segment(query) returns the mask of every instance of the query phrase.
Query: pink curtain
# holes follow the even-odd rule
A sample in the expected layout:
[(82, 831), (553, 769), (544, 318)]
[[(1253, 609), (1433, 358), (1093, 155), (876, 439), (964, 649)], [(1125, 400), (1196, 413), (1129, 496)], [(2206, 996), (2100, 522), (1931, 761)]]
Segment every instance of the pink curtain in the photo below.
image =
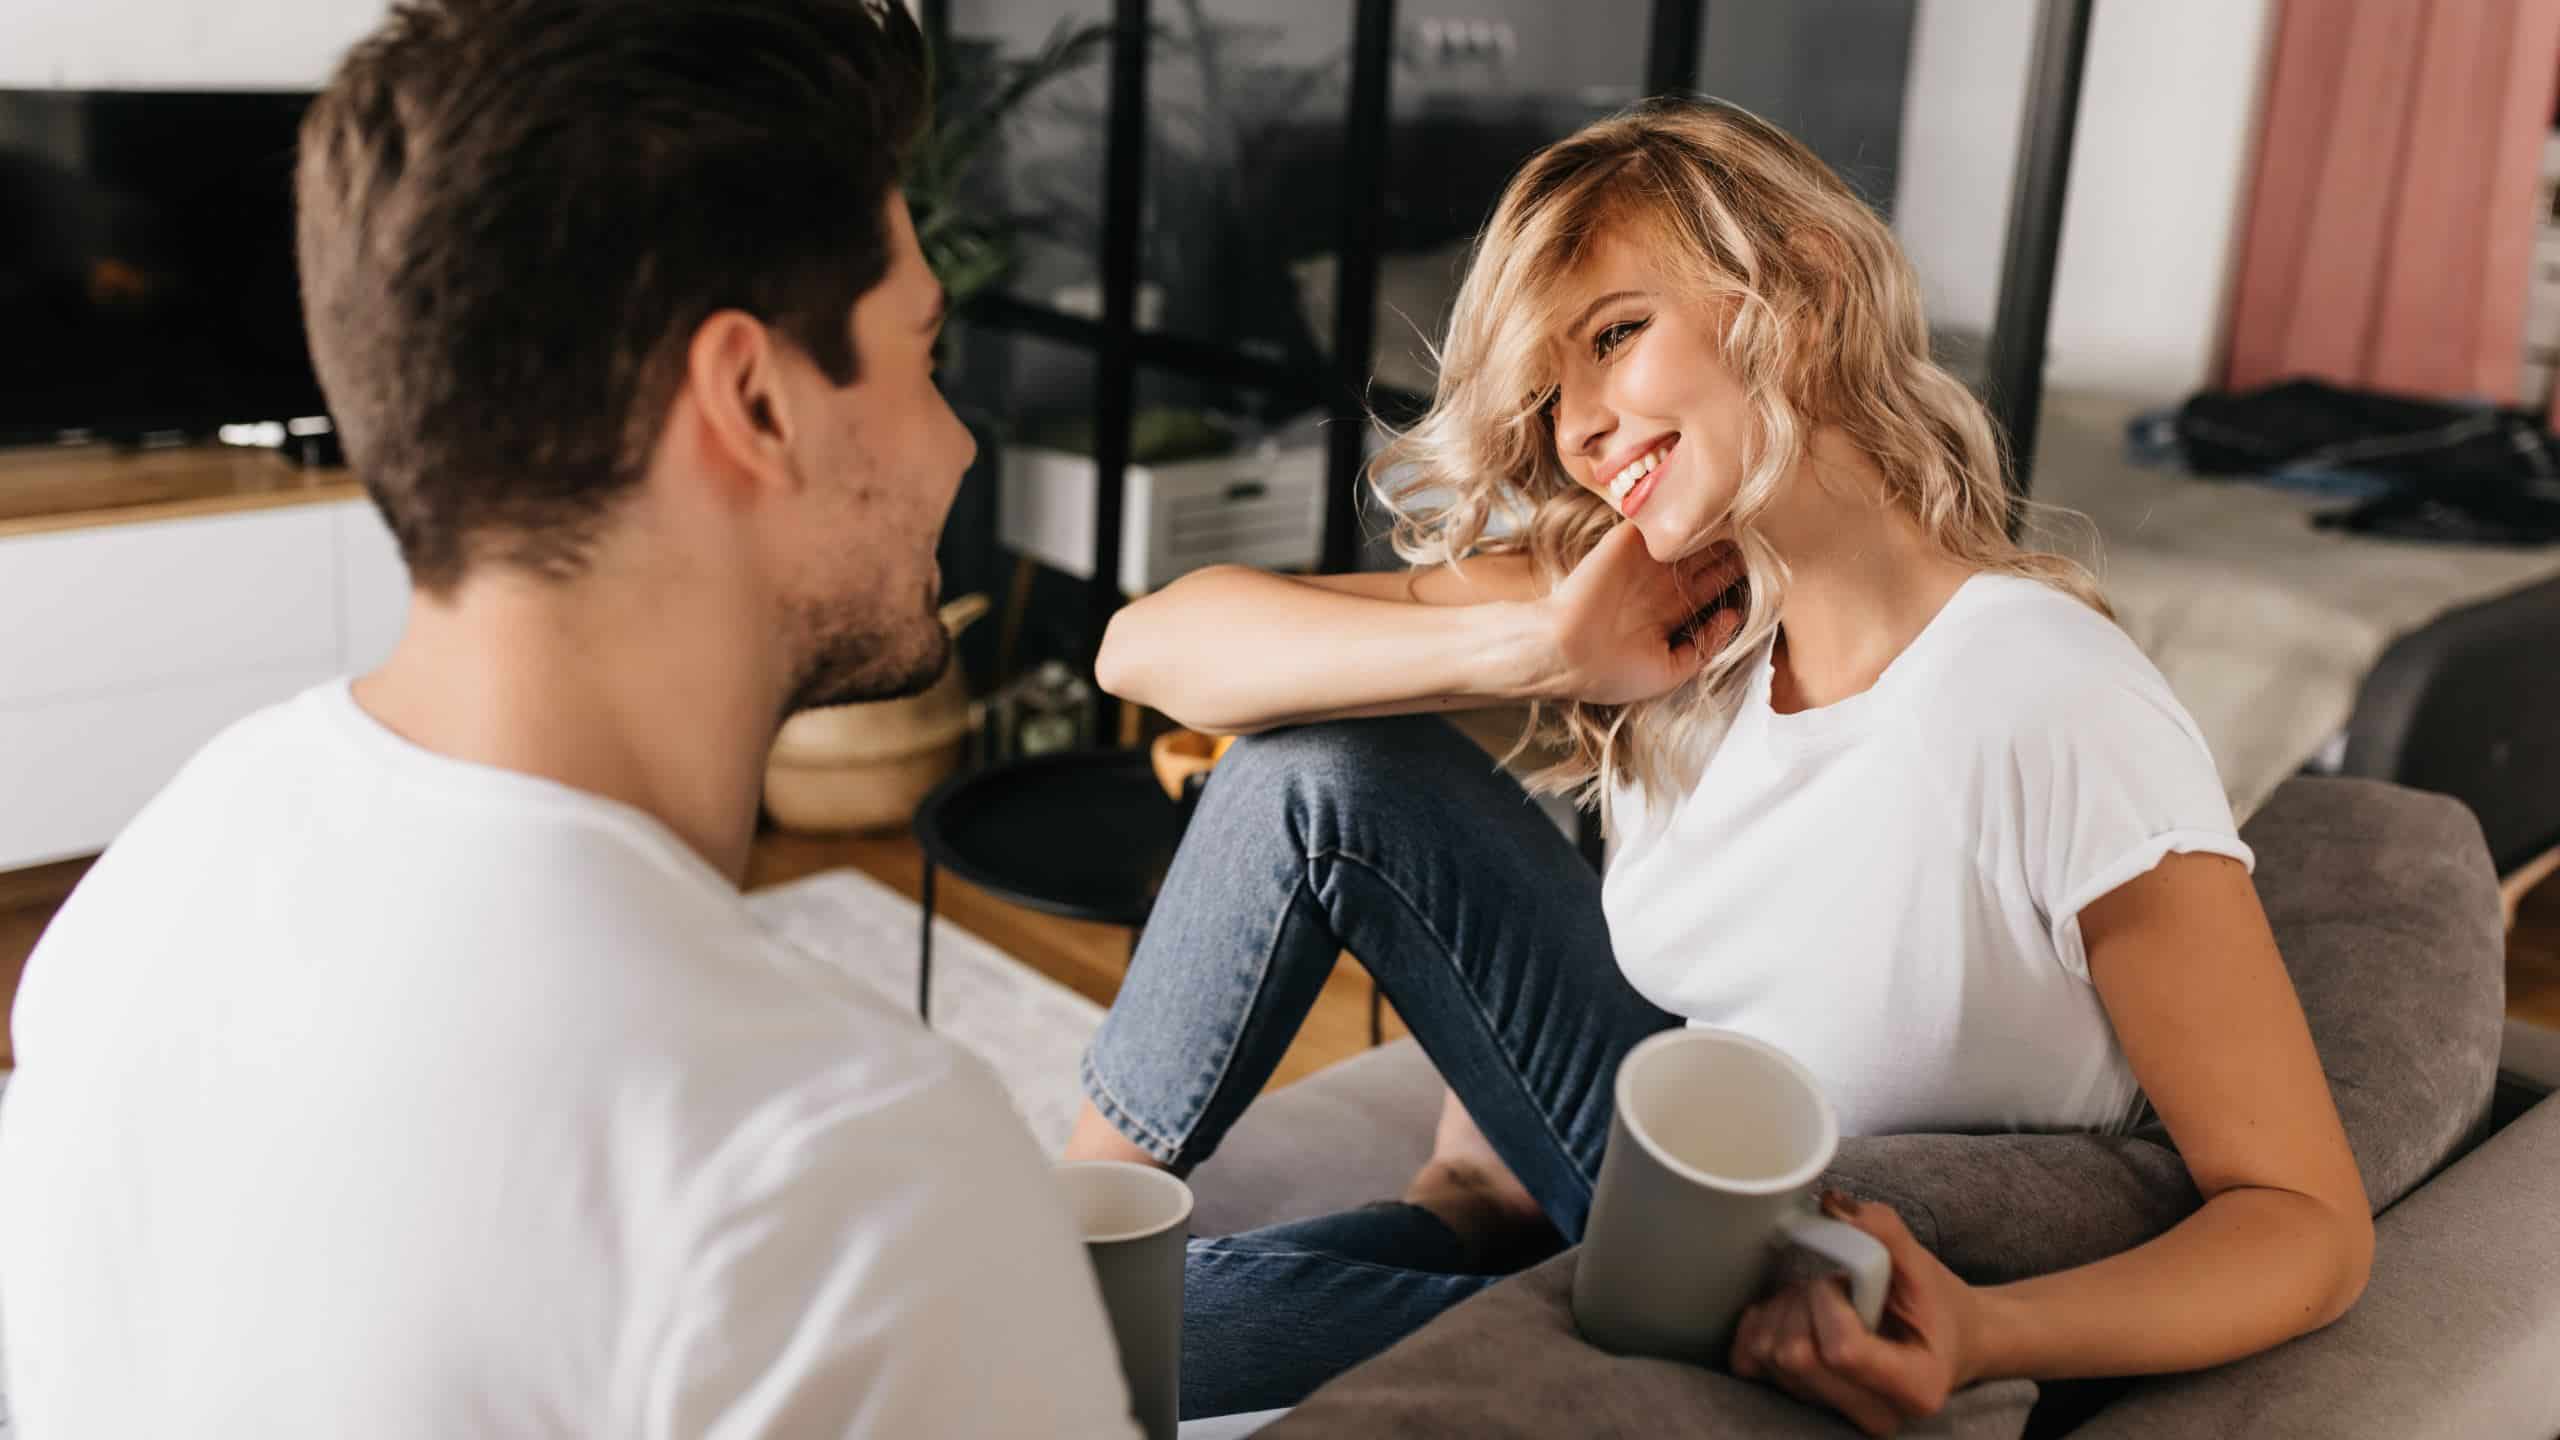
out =
[(2301, 374), (2391, 392), (2516, 402), (2537, 177), (2560, 76), (2560, 0), (2279, 0), (2273, 60), (2235, 292), (2224, 383), (2237, 390)]

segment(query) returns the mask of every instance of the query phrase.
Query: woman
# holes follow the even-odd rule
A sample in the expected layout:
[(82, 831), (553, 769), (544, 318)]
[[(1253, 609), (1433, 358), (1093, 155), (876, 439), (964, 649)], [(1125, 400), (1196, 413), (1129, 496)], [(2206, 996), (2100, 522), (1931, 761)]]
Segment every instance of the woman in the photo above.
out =
[[(1615, 1064), (1643, 1036), (1686, 1020), (1751, 1032), (1805, 1061), (1854, 1133), (1996, 1129), (2122, 1131), (2158, 1114), (2205, 1200), (2169, 1234), (2097, 1265), (1992, 1289), (1960, 1283), (1883, 1208), (1833, 1204), (1892, 1250), (1897, 1270), (1886, 1325), (1863, 1333), (1835, 1281), (1781, 1292), (1746, 1315), (1730, 1363), (1882, 1435), (1977, 1379), (2157, 1373), (2223, 1363), (2330, 1323), (2361, 1293), (2372, 1252), (2369, 1207), (2209, 756), (2193, 724), (2072, 563), (2015, 547), (1997, 445), (1980, 404), (1929, 359), (1916, 282), (1884, 225), (1799, 143), (1733, 107), (1684, 101), (1608, 119), (1534, 157), (1508, 187), (1460, 290), (1432, 410), (1384, 459), (1415, 474), (1398, 531), (1409, 574), (1292, 579), (1230, 568), (1199, 573), (1123, 611), (1099, 660), (1104, 686), (1203, 729), (1248, 733), (1210, 783), (1121, 996), (1091, 1050), (1074, 1156), (1196, 1165), (1259, 1090), (1342, 948), (1361, 956), (1450, 1083), (1435, 1154), (1400, 1201), (1193, 1248), (1185, 1409), (1196, 1414), (1287, 1403), (1583, 1225), (1606, 1134)], [(1555, 707), (1571, 756), (1536, 779), (1606, 804), (1614, 854), (1603, 886), (1514, 787), (1439, 721), (1373, 719), (1523, 697)]]

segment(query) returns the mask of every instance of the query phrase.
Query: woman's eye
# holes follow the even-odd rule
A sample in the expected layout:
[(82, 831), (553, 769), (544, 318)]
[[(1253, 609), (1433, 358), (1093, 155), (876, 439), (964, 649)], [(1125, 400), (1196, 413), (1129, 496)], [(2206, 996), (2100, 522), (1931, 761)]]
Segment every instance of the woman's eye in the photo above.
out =
[(1621, 345), (1645, 327), (1649, 320), (1635, 320), (1618, 322), (1604, 327), (1594, 335), (1592, 345), (1595, 360), (1604, 361)]

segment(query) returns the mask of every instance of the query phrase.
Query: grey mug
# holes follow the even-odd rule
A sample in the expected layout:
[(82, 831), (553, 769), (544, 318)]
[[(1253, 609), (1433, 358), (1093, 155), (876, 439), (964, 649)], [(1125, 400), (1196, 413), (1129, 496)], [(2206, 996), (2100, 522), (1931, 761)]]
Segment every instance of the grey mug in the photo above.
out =
[(1584, 1337), (1602, 1349), (1703, 1363), (1723, 1362), (1742, 1311), (1758, 1296), (1784, 1248), (1800, 1247), (1847, 1271), (1852, 1305), (1870, 1331), (1879, 1323), (1892, 1272), (1889, 1252), (1864, 1230), (1818, 1214), (1812, 1188), (1838, 1148), (1838, 1117), (1802, 1064), (1774, 1047), (1731, 1031), (1683, 1027), (1650, 1037), (1629, 1051), (1616, 1076), (1612, 1128), (1571, 1291), (1573, 1313)]
[(1175, 1440), (1179, 1420), (1180, 1360), (1187, 1230), (1194, 1197), (1185, 1182), (1153, 1167), (1121, 1162), (1068, 1162), (1055, 1167), (1097, 1279), (1132, 1400), (1132, 1414), (1149, 1440)]

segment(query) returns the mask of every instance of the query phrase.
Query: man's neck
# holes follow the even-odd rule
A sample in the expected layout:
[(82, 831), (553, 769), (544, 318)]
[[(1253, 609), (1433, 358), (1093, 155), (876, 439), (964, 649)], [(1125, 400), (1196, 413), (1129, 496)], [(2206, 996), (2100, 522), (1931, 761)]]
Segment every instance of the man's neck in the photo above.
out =
[[(655, 817), (732, 882), (744, 879), (767, 751), (777, 730), (783, 685), (763, 647), (735, 643), (760, 628), (701, 604), (705, 588), (625, 583), (628, 577), (592, 575), (565, 584), (494, 572), (468, 580), (447, 598), (414, 595), (406, 631), (389, 661), (353, 686), (358, 705), (401, 737), (447, 757), (533, 775), (624, 803)], [(654, 595), (686, 594), (688, 609), (653, 603)]]

